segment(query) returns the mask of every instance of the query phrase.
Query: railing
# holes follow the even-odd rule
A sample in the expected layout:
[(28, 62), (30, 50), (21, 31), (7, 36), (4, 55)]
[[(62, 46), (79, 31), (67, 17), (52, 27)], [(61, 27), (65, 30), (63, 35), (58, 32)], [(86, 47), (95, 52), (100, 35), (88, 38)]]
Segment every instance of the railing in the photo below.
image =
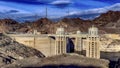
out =
[(76, 34), (64, 35), (52, 34), (5, 34), (6, 36), (15, 37), (47, 37), (51, 36), (55, 37), (62, 36), (73, 38), (78, 37), (83, 37), (84, 38), (88, 36), (87, 34), (79, 34), (81, 35)]

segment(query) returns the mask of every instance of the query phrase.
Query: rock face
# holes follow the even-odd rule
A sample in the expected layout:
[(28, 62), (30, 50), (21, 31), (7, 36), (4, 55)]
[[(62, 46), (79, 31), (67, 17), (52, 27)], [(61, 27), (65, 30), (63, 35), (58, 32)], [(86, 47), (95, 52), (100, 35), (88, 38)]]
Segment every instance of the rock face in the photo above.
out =
[(117, 22), (120, 18), (120, 11), (107, 11), (109, 12), (105, 13), (102, 14), (98, 17), (93, 20), (95, 22), (97, 23), (95, 24), (100, 23), (104, 25), (107, 24), (111, 22)]
[(6, 36), (0, 36), (0, 67), (3, 65), (10, 64), (17, 60), (26, 59), (24, 58), (33, 57), (43, 58), (44, 56), (42, 53), (35, 49), (25, 46), (24, 45), (12, 40), (12, 39)]
[(67, 25), (65, 26), (67, 31), (69, 32), (73, 32), (79, 30), (83, 32), (86, 32), (88, 29), (93, 23), (91, 21), (87, 20), (83, 20), (79, 18), (73, 18), (67, 19), (69, 18), (65, 18), (61, 20), (63, 22), (60, 24), (63, 24), (63, 27), (65, 23)]
[(31, 29), (30, 26), (29, 28), (30, 22), (28, 26), (27, 23), (25, 24), (14, 21), (16, 20), (10, 19), (0, 19), (0, 32), (4, 32), (2, 33), (7, 32), (5, 33), (12, 32), (26, 32), (30, 30)]
[(107, 33), (120, 33), (120, 29), (119, 31), (120, 27), (120, 11), (109, 11), (106, 13), (102, 14), (97, 18), (92, 21), (103, 31)]
[(4, 32), (15, 31), (15, 30), (17, 27), (18, 26), (19, 26), (18, 22), (15, 21), (11, 19), (1, 19), (0, 22), (0, 32)]
[(33, 22), (33, 26), (34, 24), (33, 28), (37, 29), (39, 32), (46, 33), (51, 33), (50, 30), (51, 29), (53, 29), (51, 28), (55, 25), (53, 25), (54, 23), (50, 20), (46, 18), (43, 18), (39, 19), (37, 21)]
[[(12, 64), (5, 66), (3, 67), (8, 68), (23, 68), (21, 67), (26, 68), (30, 68), (28, 67), (33, 68), (40, 68), (38, 67), (43, 68), (47, 68), (51, 67), (52, 68), (52, 67), (56, 68), (60, 67), (67, 68), (71, 68), (69, 67), (73, 68), (71, 67), (80, 68), (108, 68), (109, 62), (109, 61), (101, 59), (86, 58), (86, 57), (78, 55), (72, 54), (63, 54), (65, 55), (61, 55), (50, 57), (45, 58), (41, 59), (36, 58), (32, 59), (33, 58), (27, 58), (29, 59), (17, 61)], [(32, 61), (34, 62), (31, 62)]]

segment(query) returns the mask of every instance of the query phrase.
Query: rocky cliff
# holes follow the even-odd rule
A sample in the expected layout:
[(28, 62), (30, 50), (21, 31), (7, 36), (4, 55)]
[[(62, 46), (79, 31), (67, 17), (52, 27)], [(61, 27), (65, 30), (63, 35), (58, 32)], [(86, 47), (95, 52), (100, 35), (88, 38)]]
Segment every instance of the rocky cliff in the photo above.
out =
[(0, 67), (4, 65), (13, 63), (14, 62), (17, 60), (25, 59), (30, 57), (34, 57), (43, 58), (44, 56), (41, 52), (37, 50), (30, 47), (28, 47), (15, 41), (14, 41), (10, 38), (4, 35), (0, 35)]

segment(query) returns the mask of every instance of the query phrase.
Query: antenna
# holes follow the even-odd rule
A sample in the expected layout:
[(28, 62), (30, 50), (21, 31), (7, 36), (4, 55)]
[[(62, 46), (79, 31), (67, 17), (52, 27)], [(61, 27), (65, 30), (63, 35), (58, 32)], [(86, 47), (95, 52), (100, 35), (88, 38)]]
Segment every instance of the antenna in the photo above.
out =
[(35, 20), (37, 20), (38, 16), (39, 15), (35, 14)]
[(70, 12), (69, 8), (68, 7), (68, 17)]
[(45, 16), (47, 19), (48, 14), (47, 10), (48, 11), (47, 5), (46, 8), (45, 11), (46, 9), (46, 14), (45, 15), (47, 16)]

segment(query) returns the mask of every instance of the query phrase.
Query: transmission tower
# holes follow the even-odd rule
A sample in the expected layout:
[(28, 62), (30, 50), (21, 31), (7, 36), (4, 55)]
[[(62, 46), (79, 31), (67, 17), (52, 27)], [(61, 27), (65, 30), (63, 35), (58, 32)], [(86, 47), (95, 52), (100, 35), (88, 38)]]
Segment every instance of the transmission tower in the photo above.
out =
[(45, 12), (46, 12), (45, 16), (47, 19), (48, 15), (48, 9), (46, 5)]

